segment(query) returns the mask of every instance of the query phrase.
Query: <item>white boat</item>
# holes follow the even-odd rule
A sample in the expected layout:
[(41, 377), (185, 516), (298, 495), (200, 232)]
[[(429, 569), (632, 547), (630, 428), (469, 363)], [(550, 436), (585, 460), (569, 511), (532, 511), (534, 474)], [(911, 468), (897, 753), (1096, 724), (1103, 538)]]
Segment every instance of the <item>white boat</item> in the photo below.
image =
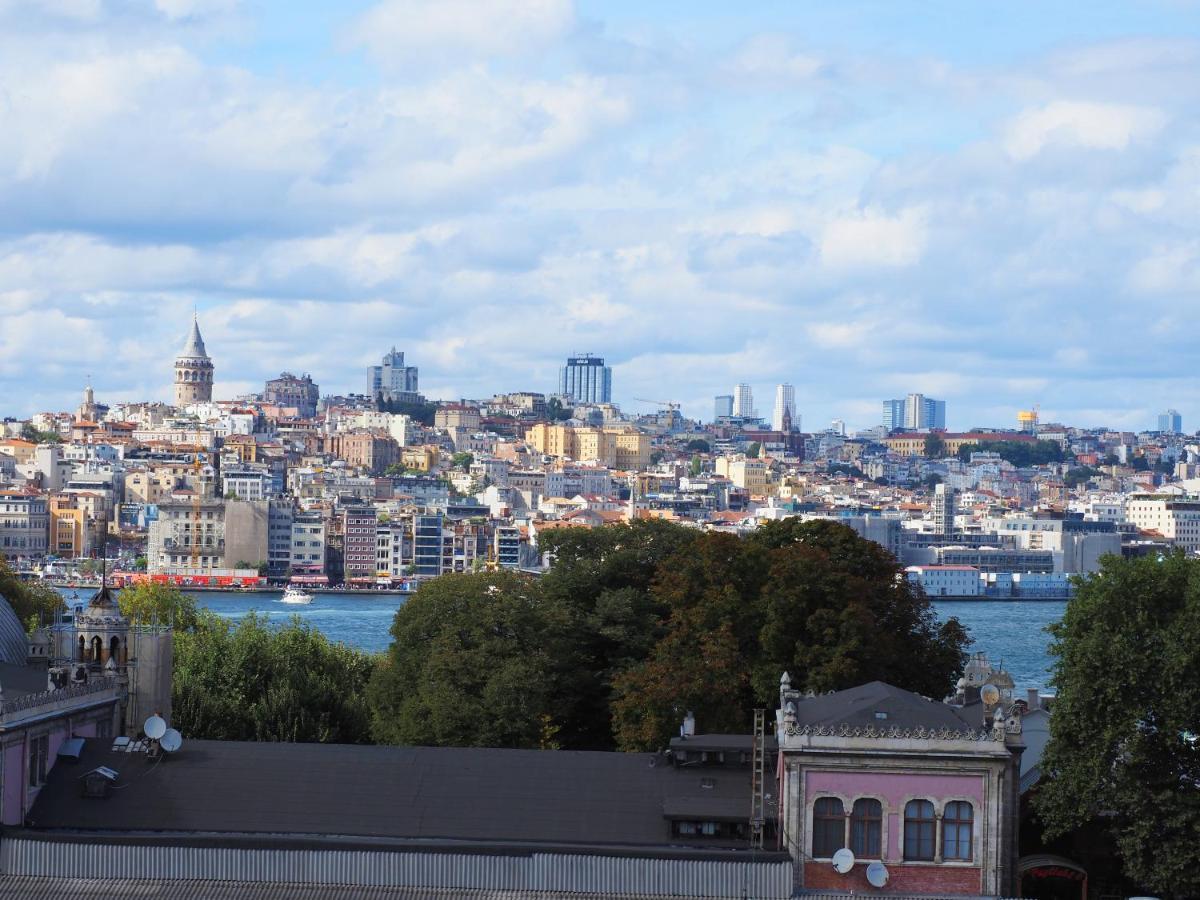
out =
[(311, 604), (314, 598), (312, 594), (306, 592), (295, 586), (288, 586), (284, 592), (280, 602), (291, 604)]

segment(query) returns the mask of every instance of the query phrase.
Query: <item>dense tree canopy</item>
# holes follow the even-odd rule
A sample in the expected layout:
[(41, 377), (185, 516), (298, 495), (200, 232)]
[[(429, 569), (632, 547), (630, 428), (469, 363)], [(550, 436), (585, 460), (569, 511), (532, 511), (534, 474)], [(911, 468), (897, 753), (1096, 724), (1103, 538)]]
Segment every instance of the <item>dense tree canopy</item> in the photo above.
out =
[(560, 639), (562, 616), (543, 601), (537, 584), (527, 576), (506, 572), (449, 575), (427, 582), (398, 610), (391, 631), (394, 641), (368, 685), (375, 738), (382, 743), (508, 747), (554, 746), (553, 661)]
[(55, 616), (67, 608), (61, 594), (48, 586), (40, 583), (21, 581), (0, 556), (0, 595), (5, 598), (21, 622), (30, 632), (41, 624), (55, 621)]
[(656, 520), (592, 529), (560, 529), (543, 535), (541, 547), (555, 559), (550, 571), (537, 582), (509, 573), (445, 576), (428, 583), (398, 612), (392, 631), (395, 642), (372, 682), (370, 694), (376, 739), (388, 742), (509, 746), (559, 746), (570, 749), (657, 748), (671, 737), (686, 711), (693, 710), (706, 731), (746, 731), (754, 706), (770, 706), (785, 668), (799, 685), (827, 691), (878, 678), (934, 697), (947, 694), (962, 668), (967, 636), (955, 619), (939, 626), (922, 592), (907, 581), (888, 551), (836, 523), (791, 520), (766, 526), (748, 538), (696, 530)]
[(1123, 559), (1109, 556), (1100, 572), (1083, 583), (1060, 623), (1052, 627), (1056, 700), (1051, 721), (1051, 737), (1042, 759), (1037, 810), (1051, 838), (1100, 818), (1110, 826), (1127, 876), (1158, 892), (1180, 896), (1200, 896), (1200, 679), (1200, 561), (1178, 552), (1162, 558)]
[(196, 626), (198, 617), (197, 604), (193, 598), (185, 594), (176, 586), (145, 581), (125, 588), (118, 594), (118, 603), (121, 613), (134, 624), (171, 624), (177, 630), (191, 630)]
[(364, 692), (373, 667), (372, 656), (332, 642), (295, 618), (279, 628), (252, 614), (235, 624), (206, 611), (200, 614), (192, 631), (175, 631), (172, 723), (189, 737), (222, 740), (364, 743), (370, 741), (370, 720)]
[(974, 452), (995, 452), (1004, 460), (1018, 467), (1025, 467), (1060, 462), (1064, 459), (1062, 446), (1057, 441), (1045, 440), (1030, 441), (983, 441), (978, 443), (961, 445), (956, 453), (960, 460), (967, 461)]

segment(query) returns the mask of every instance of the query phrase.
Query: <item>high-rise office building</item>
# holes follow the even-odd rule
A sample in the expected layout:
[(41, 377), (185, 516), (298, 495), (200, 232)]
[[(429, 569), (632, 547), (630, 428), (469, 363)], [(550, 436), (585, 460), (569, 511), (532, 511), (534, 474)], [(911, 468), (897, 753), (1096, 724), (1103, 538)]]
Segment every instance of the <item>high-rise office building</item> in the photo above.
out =
[(784, 383), (776, 386), (775, 402), (772, 419), (772, 430), (780, 432), (793, 430), (796, 426), (795, 392), (793, 385)]
[(1158, 416), (1158, 431), (1163, 433), (1176, 434), (1182, 433), (1182, 421), (1180, 413), (1174, 409), (1169, 409)]
[(753, 418), (755, 414), (754, 407), (752, 390), (749, 384), (743, 383), (739, 383), (735, 388), (733, 397), (734, 415), (741, 418)]
[(915, 393), (902, 400), (883, 400), (883, 425), (890, 430), (901, 429), (919, 430), (928, 429), (945, 429), (945, 402), (926, 397), (922, 394)]
[(406, 366), (403, 352), (399, 352), (393, 347), (391, 351), (383, 357), (381, 365), (371, 367), (371, 396), (382, 396), (386, 400), (394, 400), (405, 402), (417, 399), (418, 385), (418, 368)]
[(726, 417), (730, 417), (733, 415), (734, 403), (734, 399), (733, 395), (716, 395), (714, 398), (714, 421)]
[(604, 359), (588, 354), (568, 358), (566, 365), (560, 369), (559, 393), (570, 398), (577, 403), (588, 404), (611, 403), (611, 367), (605, 366)]

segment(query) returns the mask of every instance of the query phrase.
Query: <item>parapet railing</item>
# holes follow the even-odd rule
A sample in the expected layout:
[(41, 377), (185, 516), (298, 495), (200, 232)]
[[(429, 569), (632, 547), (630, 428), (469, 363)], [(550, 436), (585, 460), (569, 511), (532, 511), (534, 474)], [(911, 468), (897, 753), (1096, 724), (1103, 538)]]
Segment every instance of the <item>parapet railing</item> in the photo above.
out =
[(79, 684), (74, 684), (58, 689), (28, 694), (17, 698), (0, 700), (0, 716), (33, 708), (52, 703), (100, 692), (117, 689), (120, 685), (113, 679), (98, 679)]
[(788, 737), (799, 736), (860, 738), (924, 740), (946, 740), (982, 742), (991, 741), (1004, 741), (1003, 732), (998, 736), (993, 730), (975, 729), (927, 728), (923, 727), (907, 728), (896, 726), (877, 727), (873, 726), (829, 725), (808, 725), (786, 724), (783, 731)]

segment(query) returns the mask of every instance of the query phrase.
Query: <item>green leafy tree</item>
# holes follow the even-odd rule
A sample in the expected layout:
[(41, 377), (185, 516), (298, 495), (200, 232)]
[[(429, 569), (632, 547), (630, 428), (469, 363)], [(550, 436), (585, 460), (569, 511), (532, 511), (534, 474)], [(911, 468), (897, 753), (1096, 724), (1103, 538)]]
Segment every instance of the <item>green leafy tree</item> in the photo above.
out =
[(565, 421), (570, 419), (573, 414), (573, 410), (564, 406), (558, 398), (551, 398), (546, 405), (546, 417), (552, 421)]
[(697, 711), (706, 730), (745, 729), (749, 709), (772, 702), (781, 672), (789, 670), (795, 683), (824, 692), (878, 679), (931, 696), (947, 695), (962, 669), (969, 637), (956, 619), (939, 625), (924, 593), (905, 579), (897, 562), (884, 548), (837, 523), (790, 520), (769, 524), (744, 540), (712, 534), (663, 563), (652, 586), (652, 596), (666, 607), (665, 633), (645, 659), (616, 678), (613, 713), (618, 745), (627, 750), (661, 748), (677, 727), (681, 709)]
[(761, 451), (761, 442), (756, 441), (749, 444), (746, 451), (746, 458), (758, 458)]
[(555, 561), (550, 571), (540, 580), (544, 598), (566, 612), (564, 651), (555, 662), (559, 740), (568, 749), (612, 749), (616, 746), (608, 713), (617, 674), (645, 659), (664, 630), (661, 624), (665, 608), (649, 591), (662, 562), (684, 552), (701, 536), (699, 531), (661, 520), (651, 519), (593, 529), (558, 529), (540, 538), (540, 545)]
[(40, 430), (36, 428), (29, 422), (22, 426), (20, 435), (22, 439), (38, 443), (62, 443), (62, 438), (57, 432)]
[(145, 581), (126, 587), (118, 595), (118, 604), (122, 614), (130, 619), (132, 624), (172, 624), (177, 631), (194, 629), (197, 623), (198, 611), (195, 599), (184, 593), (176, 586)]
[(938, 459), (944, 457), (946, 450), (946, 444), (942, 435), (936, 432), (931, 432), (924, 438), (924, 457), (931, 459)]
[(1038, 440), (1033, 442), (1017, 441), (985, 441), (973, 444), (962, 444), (956, 454), (961, 461), (968, 461), (972, 452), (995, 452), (1004, 460), (1017, 467), (1026, 467), (1061, 462), (1064, 457), (1061, 445), (1056, 441)]
[(204, 611), (193, 630), (175, 633), (172, 723), (190, 737), (218, 740), (356, 743), (370, 743), (370, 717), (364, 693), (375, 663), (371, 656), (331, 641), (296, 618), (277, 628), (252, 613), (236, 624)]
[(511, 572), (446, 575), (425, 583), (397, 612), (391, 631), (394, 641), (372, 677), (368, 691), (375, 740), (384, 743), (451, 746), (534, 747), (552, 745), (551, 730), (556, 711), (553, 700), (553, 655), (559, 645), (562, 617), (542, 599), (537, 581)]
[(1107, 556), (1099, 573), (1082, 581), (1061, 622), (1052, 626), (1053, 682), (1057, 695), (1051, 719), (1051, 736), (1041, 761), (1042, 776), (1035, 807), (1050, 839), (1101, 819), (1112, 835), (1126, 876), (1156, 892), (1177, 897), (1200, 897), (1200, 852), (1195, 835), (1200, 834), (1200, 684), (1195, 677), (1200, 665), (1200, 562), (1178, 551), (1162, 558), (1125, 559)]
[(31, 632), (41, 624), (53, 622), (58, 615), (67, 608), (61, 595), (50, 587), (41, 583), (21, 581), (0, 555), (0, 596), (6, 600), (19, 620), (25, 625), (27, 631)]
[(458, 468), (465, 472), (468, 471), (474, 460), (473, 454), (466, 452), (455, 452), (452, 457), (451, 463), (453, 467)]
[(711, 452), (711, 447), (708, 441), (697, 438), (688, 441), (686, 448), (689, 452), (696, 453), (707, 453)]
[(1086, 483), (1092, 478), (1101, 474), (1099, 470), (1088, 466), (1069, 469), (1063, 477), (1064, 484), (1069, 488), (1074, 488)]
[(700, 456), (698, 454), (692, 456), (689, 467), (689, 472), (692, 477), (698, 477), (703, 471), (703, 462)]
[(943, 483), (943, 479), (942, 476), (936, 473), (932, 473), (922, 478), (922, 483), (926, 488), (928, 490), (932, 491), (939, 484)]

